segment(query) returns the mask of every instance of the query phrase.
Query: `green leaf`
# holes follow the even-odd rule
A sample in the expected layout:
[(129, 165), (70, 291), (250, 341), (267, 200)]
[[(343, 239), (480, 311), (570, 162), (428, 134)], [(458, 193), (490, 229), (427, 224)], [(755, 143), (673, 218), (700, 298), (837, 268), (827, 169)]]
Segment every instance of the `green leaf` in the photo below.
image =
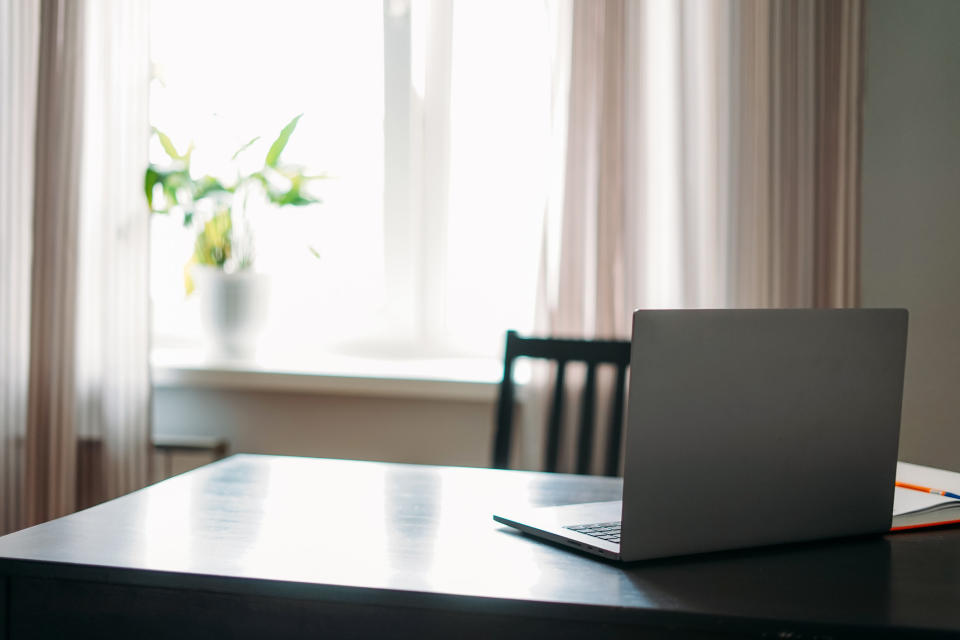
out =
[(254, 144), (256, 141), (260, 139), (260, 136), (256, 136), (248, 142), (242, 146), (235, 152), (231, 158), (231, 161), (236, 160), (239, 155), (244, 151)]
[(163, 188), (163, 192), (167, 200), (167, 208), (174, 205), (183, 205), (180, 201), (180, 190), (187, 185), (192, 191), (192, 181), (187, 171), (183, 169), (171, 171), (158, 171), (159, 181)]
[(167, 208), (177, 204), (179, 204), (178, 199), (178, 187), (170, 180), (166, 180), (162, 182), (164, 195), (167, 203)]
[(255, 171), (248, 176), (247, 180), (250, 180), (258, 182), (266, 189), (270, 188), (268, 180), (263, 172), (259, 171)]
[(195, 241), (193, 260), (200, 264), (215, 266), (222, 269), (226, 261), (230, 258), (232, 251), (231, 233), (232, 229), (232, 220), (229, 210), (225, 210), (218, 213), (211, 219), (205, 223), (203, 228), (198, 234)]
[(322, 202), (321, 200), (306, 193), (302, 190), (314, 178), (303, 175), (302, 169), (287, 166), (274, 169), (273, 172), (282, 178), (281, 183), (288, 182), (290, 187), (284, 188), (278, 187), (275, 181), (271, 181), (264, 172), (258, 172), (255, 177), (263, 184), (268, 200), (279, 207), (288, 206), (303, 206)]
[(265, 159), (265, 165), (269, 167), (274, 168), (278, 165), (280, 156), (287, 144), (299, 121), (303, 114), (299, 114), (290, 121), (281, 131), (277, 138), (272, 144)]
[[(181, 169), (166, 171), (159, 169), (154, 165), (149, 165), (145, 173), (144, 180), (144, 189), (146, 198), (151, 211), (158, 213), (168, 213), (173, 206), (185, 206), (180, 200), (180, 190), (185, 187), (195, 188), (187, 170)], [(163, 206), (159, 206), (154, 197), (157, 185), (160, 185), (165, 201)]]
[[(157, 135), (164, 150), (171, 159), (183, 161), (184, 157), (179, 154), (169, 137), (154, 126), (153, 130)], [(189, 152), (192, 151), (192, 144)]]
[(192, 268), (197, 262), (196, 257), (192, 255), (189, 261), (185, 265), (183, 270), (185, 293), (188, 296), (192, 294), (195, 289), (195, 283), (192, 276)]
[(233, 190), (224, 186), (221, 182), (212, 176), (207, 175), (200, 178), (195, 182), (193, 192), (193, 199), (196, 201), (209, 196), (215, 193), (231, 193)]
[(145, 194), (148, 206), (151, 211), (153, 211), (153, 194), (154, 188), (161, 180), (161, 174), (152, 166), (149, 165), (145, 173), (144, 186)]

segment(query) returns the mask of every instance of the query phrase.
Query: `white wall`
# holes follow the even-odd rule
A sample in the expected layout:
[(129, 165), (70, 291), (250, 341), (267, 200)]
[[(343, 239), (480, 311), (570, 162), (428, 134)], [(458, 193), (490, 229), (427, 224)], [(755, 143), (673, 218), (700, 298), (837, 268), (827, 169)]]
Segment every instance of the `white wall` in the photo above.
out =
[(166, 387), (154, 389), (154, 430), (161, 435), (203, 435), (227, 437), (231, 453), (242, 452), (374, 460), (447, 465), (487, 466), (491, 455), (494, 405), (492, 401), (357, 396), (313, 393)]
[(869, 0), (867, 6), (866, 88), (862, 158), (862, 305), (907, 307), (911, 312), (900, 453), (900, 459), (960, 470), (960, 3), (955, 0)]

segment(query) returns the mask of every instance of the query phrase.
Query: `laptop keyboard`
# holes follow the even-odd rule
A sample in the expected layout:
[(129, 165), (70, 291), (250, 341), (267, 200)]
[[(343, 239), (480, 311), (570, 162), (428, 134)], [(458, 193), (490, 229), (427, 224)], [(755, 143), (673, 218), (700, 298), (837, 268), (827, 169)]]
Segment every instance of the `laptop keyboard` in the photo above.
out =
[(564, 528), (583, 534), (606, 540), (615, 543), (620, 543), (621, 522), (617, 521), (613, 522), (565, 526)]

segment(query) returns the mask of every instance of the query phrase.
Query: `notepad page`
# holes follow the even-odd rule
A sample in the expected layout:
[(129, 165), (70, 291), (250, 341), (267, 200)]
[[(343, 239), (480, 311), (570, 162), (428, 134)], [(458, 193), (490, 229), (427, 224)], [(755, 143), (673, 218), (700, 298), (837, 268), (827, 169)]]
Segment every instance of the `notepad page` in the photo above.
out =
[[(900, 481), (960, 493), (960, 473), (898, 461), (896, 479)], [(932, 508), (941, 505), (955, 504), (960, 502), (954, 499), (928, 493), (895, 487), (893, 516)]]
[(918, 511), (935, 507), (939, 505), (958, 501), (946, 497), (898, 487), (896, 487), (894, 495), (893, 514), (895, 516)]

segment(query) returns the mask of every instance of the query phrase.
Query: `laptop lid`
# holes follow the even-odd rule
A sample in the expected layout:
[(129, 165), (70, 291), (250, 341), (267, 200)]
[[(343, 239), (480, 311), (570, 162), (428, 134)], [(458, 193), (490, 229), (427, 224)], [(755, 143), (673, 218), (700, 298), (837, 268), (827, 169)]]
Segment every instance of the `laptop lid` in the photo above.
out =
[(629, 404), (625, 456), (621, 558), (630, 560), (882, 531), (890, 527), (898, 445), (907, 327), (906, 310), (733, 310), (635, 311), (634, 316)]

